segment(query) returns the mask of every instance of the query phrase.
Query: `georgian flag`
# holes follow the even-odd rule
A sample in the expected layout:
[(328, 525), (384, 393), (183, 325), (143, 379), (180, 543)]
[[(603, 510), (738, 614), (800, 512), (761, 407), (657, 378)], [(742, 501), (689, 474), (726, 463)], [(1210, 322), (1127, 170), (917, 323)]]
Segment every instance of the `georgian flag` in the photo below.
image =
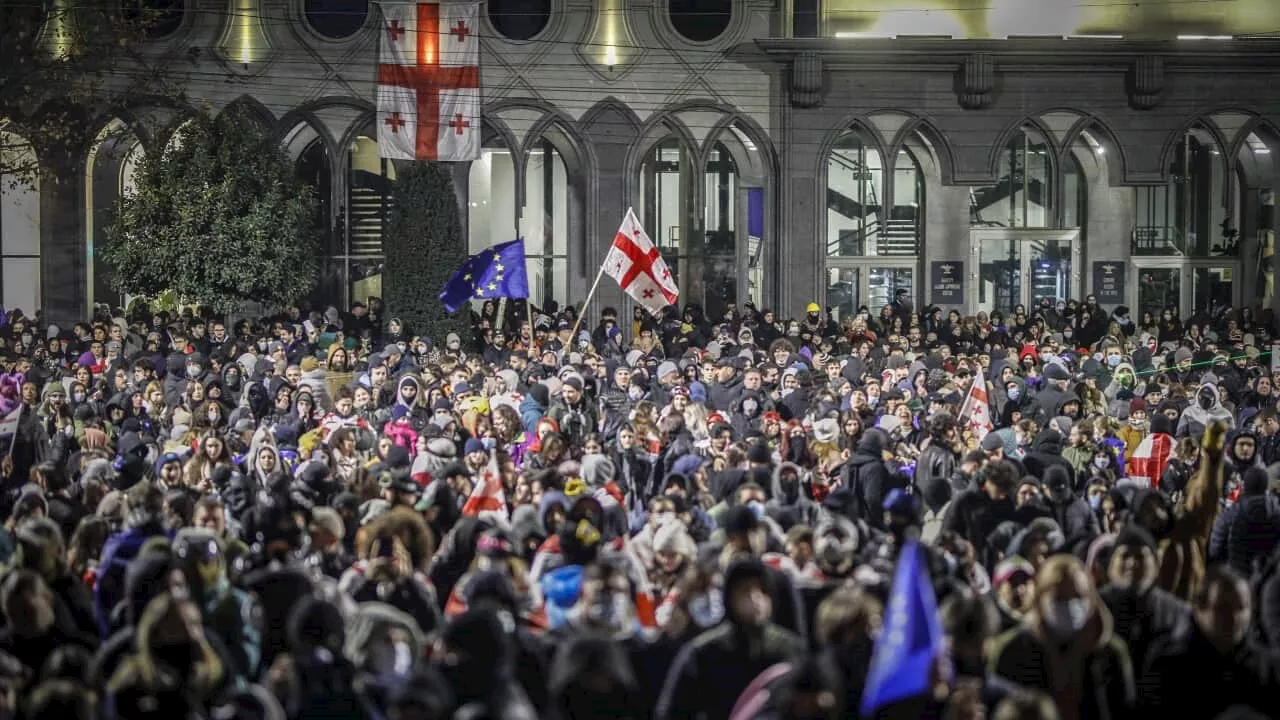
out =
[(1173, 438), (1165, 433), (1154, 433), (1146, 436), (1126, 461), (1125, 470), (1129, 483), (1148, 488), (1155, 488), (1159, 486), (1160, 479), (1168, 465), (1173, 449)]
[(656, 313), (669, 305), (675, 304), (678, 297), (678, 288), (668, 267), (659, 252), (641, 226), (633, 210), (629, 208), (604, 262), (603, 271), (617, 281), (623, 291), (652, 313)]
[(993, 424), (991, 419), (987, 393), (980, 376), (975, 378), (965, 399), (962, 404), (960, 412), (960, 419), (974, 434), (976, 438), (980, 441), (993, 430)]
[(477, 516), (487, 512), (495, 512), (505, 516), (508, 508), (506, 499), (501, 470), (498, 465), (496, 453), (491, 453), (489, 462), (482, 471), (473, 489), (462, 510), (463, 516)]

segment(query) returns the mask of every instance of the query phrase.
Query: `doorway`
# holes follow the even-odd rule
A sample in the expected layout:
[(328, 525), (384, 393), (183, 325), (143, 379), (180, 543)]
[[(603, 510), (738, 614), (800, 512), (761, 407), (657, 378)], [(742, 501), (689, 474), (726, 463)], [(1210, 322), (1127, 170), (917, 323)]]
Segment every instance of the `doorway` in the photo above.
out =
[(914, 303), (916, 296), (916, 271), (914, 263), (902, 263), (886, 262), (883, 258), (869, 261), (828, 261), (826, 272), (826, 291), (825, 304), (832, 309), (832, 316), (837, 322), (856, 313), (859, 307), (866, 306), (871, 317), (878, 317), (882, 307), (892, 302), (899, 290), (905, 290)]
[(1070, 298), (1076, 286), (1080, 264), (1079, 228), (1059, 230), (993, 228), (973, 228), (971, 232), (972, 248), (979, 269), (977, 282), (972, 292), (971, 306), (988, 313), (997, 310), (1006, 314), (1016, 305), (1031, 306), (1046, 298), (1053, 300)]

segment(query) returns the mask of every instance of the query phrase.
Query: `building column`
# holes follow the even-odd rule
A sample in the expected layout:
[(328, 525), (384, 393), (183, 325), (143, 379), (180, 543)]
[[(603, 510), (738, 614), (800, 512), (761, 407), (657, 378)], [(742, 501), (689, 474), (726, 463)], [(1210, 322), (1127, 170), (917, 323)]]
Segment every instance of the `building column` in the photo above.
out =
[(85, 235), (85, 177), (83, 155), (69, 156), (63, 153), (42, 153), (42, 167), (48, 180), (41, 184), (40, 203), (41, 258), (40, 301), (45, 321), (65, 327), (90, 317), (87, 294)]

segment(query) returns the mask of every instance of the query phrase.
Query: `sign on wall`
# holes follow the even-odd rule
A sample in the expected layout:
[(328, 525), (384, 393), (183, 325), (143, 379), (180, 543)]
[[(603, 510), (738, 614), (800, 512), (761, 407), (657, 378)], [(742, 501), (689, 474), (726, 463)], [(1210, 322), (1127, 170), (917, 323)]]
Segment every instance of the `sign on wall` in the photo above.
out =
[(1125, 303), (1126, 287), (1125, 288), (1126, 264), (1115, 261), (1094, 261), (1093, 266), (1093, 292), (1099, 305), (1121, 305)]
[(931, 304), (941, 306), (945, 308), (962, 306), (964, 301), (963, 284), (963, 269), (964, 263), (960, 261), (935, 261), (930, 263), (930, 270)]

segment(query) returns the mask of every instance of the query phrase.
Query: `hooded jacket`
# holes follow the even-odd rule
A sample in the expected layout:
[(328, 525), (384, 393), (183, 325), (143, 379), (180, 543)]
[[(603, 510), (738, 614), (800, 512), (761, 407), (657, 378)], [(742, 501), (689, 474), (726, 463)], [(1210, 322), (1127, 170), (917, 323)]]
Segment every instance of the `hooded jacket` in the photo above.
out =
[[(1178, 423), (1175, 436), (1180, 437), (1188, 436), (1198, 438), (1202, 435), (1210, 422), (1217, 421), (1225, 423), (1229, 429), (1234, 427), (1234, 418), (1231, 412), (1222, 405), (1217, 385), (1211, 382), (1202, 382), (1193, 401), (1183, 412)], [(1206, 398), (1212, 398), (1208, 408), (1201, 407), (1201, 397)]]
[(884, 500), (892, 489), (906, 487), (905, 478), (892, 471), (882, 458), (882, 453), (888, 449), (889, 437), (882, 431), (874, 428), (865, 432), (858, 444), (856, 452), (846, 464), (842, 473), (844, 486), (854, 493), (854, 503), (857, 515), (873, 528), (884, 529), (883, 510)]
[[(766, 513), (785, 531), (798, 524), (803, 524), (812, 527), (816, 526), (819, 517), (820, 507), (805, 495), (803, 478), (805, 474), (801, 468), (793, 463), (783, 462), (773, 469), (771, 488), (771, 497), (766, 504)], [(782, 476), (783, 472), (792, 472), (795, 476), (794, 485), (788, 484), (784, 487)]]

